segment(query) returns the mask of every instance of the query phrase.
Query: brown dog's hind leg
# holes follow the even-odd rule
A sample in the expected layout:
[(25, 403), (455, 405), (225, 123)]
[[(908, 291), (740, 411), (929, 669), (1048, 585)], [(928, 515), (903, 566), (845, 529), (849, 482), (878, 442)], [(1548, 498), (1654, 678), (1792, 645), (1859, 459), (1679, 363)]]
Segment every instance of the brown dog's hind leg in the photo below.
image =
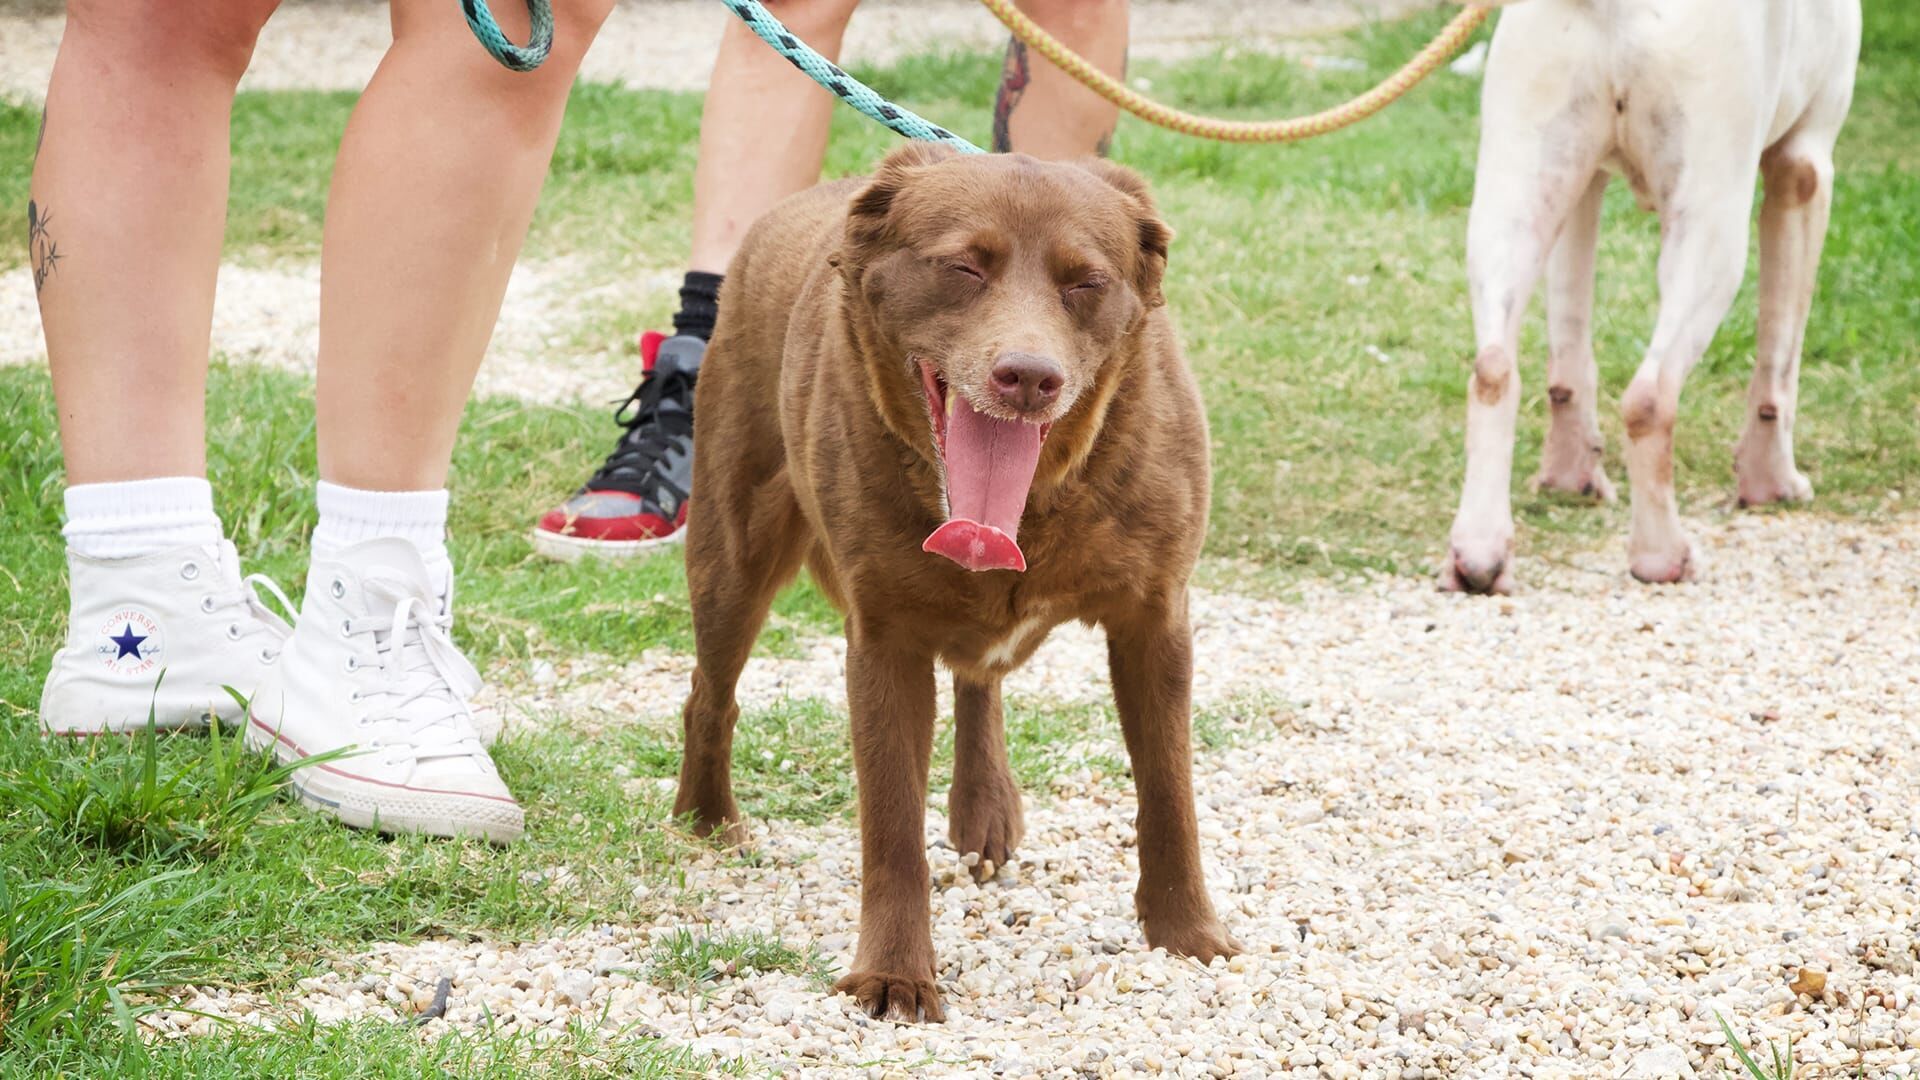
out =
[[(718, 494), (719, 485), (696, 484), (688, 526), (686, 561), (697, 658), (691, 691), (683, 712), (684, 745), (674, 815), (692, 814), (696, 832), (704, 836), (719, 829), (730, 843), (745, 839), (730, 781), (731, 744), (738, 711), (733, 690), (777, 591), (797, 573), (807, 533), (783, 471), (761, 484), (744, 483), (725, 495)], [(717, 441), (700, 450), (702, 454), (724, 454)]]
[(848, 693), (858, 794), (862, 856), (861, 909), (858, 944), (851, 972), (836, 982), (835, 989), (854, 997), (869, 1015), (911, 1022), (944, 1020), (930, 931), (930, 889), (924, 837), (925, 807), (936, 705), (932, 656), (917, 649), (895, 629), (864, 625), (860, 618), (848, 618)]
[(980, 856), (970, 870), (976, 881), (984, 881), (1005, 864), (1024, 834), (1020, 794), (1007, 760), (1000, 682), (996, 677), (977, 681), (956, 672), (953, 681), (955, 697), (955, 750), (953, 780), (948, 799), (950, 841), (958, 852)]
[(1141, 873), (1135, 903), (1149, 945), (1209, 962), (1215, 957), (1235, 955), (1240, 949), (1217, 918), (1207, 895), (1199, 855), (1191, 776), (1190, 711), (1192, 660), (1186, 594), (1183, 590), (1159, 603), (1146, 603), (1107, 623), (1111, 680), (1136, 783), (1138, 851)]

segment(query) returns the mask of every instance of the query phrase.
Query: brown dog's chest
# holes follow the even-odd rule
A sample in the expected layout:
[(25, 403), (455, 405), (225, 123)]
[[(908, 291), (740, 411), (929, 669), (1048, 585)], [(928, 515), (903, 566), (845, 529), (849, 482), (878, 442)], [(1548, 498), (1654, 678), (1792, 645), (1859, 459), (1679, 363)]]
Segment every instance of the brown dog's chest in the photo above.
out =
[[(918, 571), (907, 589), (902, 581), (886, 591), (889, 614), (910, 627), (929, 651), (957, 670), (1002, 675), (1024, 663), (1057, 625), (1077, 619), (1092, 624), (1129, 603), (1127, 550), (1077, 542), (1075, 537), (1095, 538), (1115, 527), (1093, 515), (1073, 513), (1030, 520), (1021, 537), (1030, 559), (1027, 572), (994, 571), (972, 573), (953, 567), (935, 555), (914, 551)], [(901, 533), (907, 544), (914, 544), (913, 536)]]

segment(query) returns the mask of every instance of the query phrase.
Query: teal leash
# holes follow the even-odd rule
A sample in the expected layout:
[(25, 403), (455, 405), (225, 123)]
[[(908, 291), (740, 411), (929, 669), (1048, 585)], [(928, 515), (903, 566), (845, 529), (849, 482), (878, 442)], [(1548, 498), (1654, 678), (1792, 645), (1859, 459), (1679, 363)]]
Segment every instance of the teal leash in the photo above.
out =
[(549, 54), (553, 38), (553, 18), (549, 0), (528, 0), (531, 28), (529, 43), (524, 46), (517, 45), (508, 39), (491, 14), (487, 0), (461, 0), (461, 7), (471, 29), (487, 52), (501, 64), (512, 70), (521, 72), (532, 71), (543, 63)]
[[(964, 153), (983, 153), (982, 148), (890, 101), (844, 71), (792, 34), (759, 0), (719, 0), (760, 38), (790, 63), (856, 110), (894, 131), (911, 139), (944, 143)], [(483, 0), (461, 0), (468, 22), (481, 43), (495, 59), (516, 71), (530, 70), (544, 60), (552, 42), (552, 18), (549, 0), (527, 0), (534, 27), (533, 41), (526, 47), (512, 45), (494, 22)]]
[[(722, 4), (744, 21), (753, 32), (803, 73), (863, 114), (898, 133), (912, 139), (944, 143), (964, 153), (984, 153), (981, 149), (967, 140), (891, 102), (835, 65), (788, 31), (758, 0), (721, 0)], [(547, 0), (531, 0), (543, 4)]]

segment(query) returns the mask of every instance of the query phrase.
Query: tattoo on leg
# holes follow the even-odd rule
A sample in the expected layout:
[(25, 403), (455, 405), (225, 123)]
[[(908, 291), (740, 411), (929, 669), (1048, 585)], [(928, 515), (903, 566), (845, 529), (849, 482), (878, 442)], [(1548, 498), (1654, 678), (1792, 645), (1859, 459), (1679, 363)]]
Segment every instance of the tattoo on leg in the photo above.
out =
[(1031, 78), (1027, 47), (1024, 42), (1013, 38), (1009, 43), (1003, 66), (1003, 72), (995, 100), (992, 147), (995, 152), (1009, 152), (1012, 148), (1010, 129), (1010, 117), (1023, 96)]
[(40, 292), (49, 278), (54, 274), (60, 259), (64, 257), (48, 231), (50, 216), (45, 208), (30, 198), (28, 206), (29, 235), (28, 239), (29, 257), (36, 293)]

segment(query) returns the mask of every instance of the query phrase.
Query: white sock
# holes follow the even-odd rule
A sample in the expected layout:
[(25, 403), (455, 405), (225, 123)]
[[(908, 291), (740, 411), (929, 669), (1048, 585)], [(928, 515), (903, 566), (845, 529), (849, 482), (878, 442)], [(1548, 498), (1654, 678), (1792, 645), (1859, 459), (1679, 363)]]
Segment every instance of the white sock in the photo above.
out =
[(63, 532), (69, 551), (92, 558), (111, 559), (139, 557), (184, 547), (212, 547), (224, 539), (221, 523), (214, 511), (210, 484), (203, 477), (170, 477), (68, 486), (64, 496), (67, 519)]
[(319, 480), (316, 497), (319, 516), (312, 540), (314, 557), (331, 558), (347, 547), (367, 540), (390, 537), (407, 539), (420, 551), (437, 595), (446, 596), (451, 586), (452, 566), (445, 539), (449, 495), (446, 490), (386, 492), (355, 489)]

